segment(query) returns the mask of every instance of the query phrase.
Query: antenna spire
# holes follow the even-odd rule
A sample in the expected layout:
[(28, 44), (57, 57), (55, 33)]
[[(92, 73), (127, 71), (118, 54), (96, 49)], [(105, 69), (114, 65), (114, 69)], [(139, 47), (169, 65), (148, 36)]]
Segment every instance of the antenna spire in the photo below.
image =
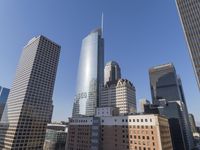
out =
[(101, 21), (101, 25), (102, 35), (103, 38), (103, 33), (104, 21), (104, 15), (102, 11)]

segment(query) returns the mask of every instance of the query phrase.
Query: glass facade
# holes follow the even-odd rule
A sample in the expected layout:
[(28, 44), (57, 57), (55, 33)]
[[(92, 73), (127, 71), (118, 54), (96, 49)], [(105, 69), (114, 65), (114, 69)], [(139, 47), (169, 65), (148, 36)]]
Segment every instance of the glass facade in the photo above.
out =
[(0, 121), (5, 107), (5, 105), (7, 101), (10, 90), (6, 88), (4, 88), (0, 86)]
[(0, 103), (6, 103), (10, 90), (6, 88), (0, 87)]
[(45, 140), (43, 150), (65, 150), (66, 143), (67, 137), (67, 132), (63, 131), (59, 130), (61, 131), (51, 130), (53, 129), (47, 129), (46, 132)]
[(97, 29), (93, 31), (92, 31), (88, 36), (83, 39), (79, 63), (78, 73), (77, 80), (77, 86), (75, 99), (73, 111), (73, 116), (87, 115), (88, 116), (92, 115), (95, 113), (95, 109), (99, 104), (100, 87), (103, 85), (103, 80), (104, 80), (103, 76), (104, 60), (104, 40), (102, 37), (101, 29)]
[(173, 101), (180, 100), (184, 101), (181, 92), (179, 85), (180, 79), (178, 80), (175, 69), (173, 65), (174, 64), (164, 64), (166, 65), (162, 65), (154, 67), (149, 70), (150, 83), (152, 98), (154, 104), (158, 104), (158, 100), (161, 99), (165, 99), (168, 101)]
[[(177, 76), (175, 68), (173, 64), (169, 63), (169, 64), (160, 65), (152, 68), (149, 71), (150, 83), (152, 96), (153, 104), (156, 104), (160, 106), (166, 105), (167, 107), (161, 107), (159, 111), (161, 111), (159, 113), (168, 117), (169, 118), (176, 118), (174, 111), (176, 111), (179, 109), (180, 113), (181, 112), (178, 117), (179, 118), (181, 122), (181, 126), (185, 143), (186, 145), (186, 149), (191, 149), (192, 146), (193, 148), (193, 141), (191, 131), (189, 124), (188, 113), (186, 102), (184, 95), (181, 81), (180, 77)], [(176, 108), (169, 107), (171, 105), (178, 105), (182, 106), (176, 110)], [(166, 110), (166, 114), (164, 113)]]

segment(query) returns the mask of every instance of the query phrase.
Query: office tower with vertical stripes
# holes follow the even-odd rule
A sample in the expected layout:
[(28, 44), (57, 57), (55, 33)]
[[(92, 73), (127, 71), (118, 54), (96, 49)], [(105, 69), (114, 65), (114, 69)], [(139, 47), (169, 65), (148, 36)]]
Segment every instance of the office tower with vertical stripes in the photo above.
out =
[(10, 91), (10, 93), (3, 114), (0, 124), (0, 149), (7, 150), (42, 150), (45, 138), (46, 128), (47, 124), (50, 119), (49, 114), (51, 114), (52, 108), (52, 98), (53, 92), (60, 52), (60, 46), (54, 42), (45, 37), (41, 35), (30, 40), (23, 50), (18, 66), (15, 79)]
[(200, 0), (176, 0), (176, 2), (179, 14), (184, 32), (188, 46), (189, 52), (192, 62), (194, 70), (194, 71), (199, 88), (200, 90)]

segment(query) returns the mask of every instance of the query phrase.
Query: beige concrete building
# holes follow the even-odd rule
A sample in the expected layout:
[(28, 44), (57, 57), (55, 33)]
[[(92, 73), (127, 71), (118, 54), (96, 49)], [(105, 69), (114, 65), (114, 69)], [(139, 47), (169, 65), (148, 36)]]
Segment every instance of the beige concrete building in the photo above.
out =
[(102, 88), (101, 93), (100, 107), (115, 107), (119, 108), (119, 114), (123, 114), (134, 113), (137, 111), (136, 108), (136, 92), (135, 88), (132, 83), (128, 80), (124, 79), (120, 79), (115, 83), (106, 82), (108, 83)]
[(194, 70), (194, 71), (199, 88), (200, 91), (200, 33), (200, 12), (199, 14), (200, 6), (200, 1), (198, 0), (176, 0), (177, 7), (181, 22), (185, 36), (188, 47), (189, 52)]
[(68, 138), (68, 150), (90, 150), (88, 149), (97, 150), (156, 150), (173, 150), (172, 146), (170, 133), (168, 121), (167, 119), (158, 115), (131, 115), (127, 116), (113, 116), (95, 117), (91, 117), (71, 118), (69, 123)]
[(60, 46), (54, 42), (44, 36), (40, 35), (40, 36), (32, 38), (23, 49), (22, 53), (16, 73), (16, 76), (9, 94), (0, 123), (0, 150), (42, 150), (45, 138), (46, 128), (48, 122), (50, 122), (52, 111), (52, 99), (56, 75), (60, 52)]

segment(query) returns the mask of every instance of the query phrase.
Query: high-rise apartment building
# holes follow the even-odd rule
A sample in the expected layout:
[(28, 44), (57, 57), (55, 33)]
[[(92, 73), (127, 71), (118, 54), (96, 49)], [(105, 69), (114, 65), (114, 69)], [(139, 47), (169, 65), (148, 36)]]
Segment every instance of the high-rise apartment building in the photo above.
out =
[(126, 116), (112, 116), (94, 117), (90, 117), (70, 118), (69, 123), (68, 142), (68, 146), (67, 150), (72, 150), (76, 149), (87, 150), (91, 149), (92, 150), (173, 150), (172, 146), (169, 127), (168, 120), (165, 118), (158, 115), (130, 115)]
[(121, 70), (117, 62), (113, 61), (108, 62), (105, 66), (104, 71), (104, 86), (107, 82), (111, 82), (113, 83), (118, 81), (121, 77)]
[(187, 43), (188, 44), (189, 52), (192, 62), (195, 74), (199, 88), (200, 90), (200, 33), (200, 1), (198, 0), (176, 0), (178, 10), (182, 25)]
[(136, 106), (136, 92), (135, 88), (132, 83), (128, 80), (124, 79), (119, 79), (118, 81), (114, 83), (108, 82), (102, 87), (101, 94), (100, 107), (117, 107), (119, 110), (119, 114), (123, 114), (134, 113), (137, 111)]
[(3, 114), (0, 125), (0, 149), (7, 150), (37, 150), (42, 150), (45, 138), (46, 128), (48, 122), (50, 118), (49, 115), (52, 110), (52, 97), (54, 88), (54, 84), (56, 76), (57, 67), (59, 59), (60, 50), (60, 46), (54, 42), (45, 37), (41, 35), (30, 40), (24, 48), (20, 59), (16, 73), (16, 76), (9, 95)]
[(158, 100), (161, 99), (165, 99), (168, 101), (173, 101), (180, 100), (184, 101), (181, 94), (180, 85), (179, 86), (180, 81), (178, 79), (174, 65), (170, 63), (166, 64), (165, 64), (157, 66), (150, 68), (149, 73), (150, 82), (151, 92), (152, 96), (153, 104), (158, 104)]
[(10, 90), (6, 88), (0, 86), (0, 121), (3, 113), (3, 109), (4, 110), (7, 100)]
[(77, 86), (75, 99), (73, 109), (73, 116), (79, 116), (84, 115), (91, 116), (95, 114), (95, 107), (99, 106), (100, 96), (100, 89), (102, 85), (103, 87), (104, 81), (104, 70), (103, 72), (104, 66), (104, 40), (102, 36), (102, 30), (103, 29), (99, 28), (95, 30), (94, 30), (88, 35), (83, 39), (82, 44), (81, 53), (80, 55), (79, 64), (77, 82)]

